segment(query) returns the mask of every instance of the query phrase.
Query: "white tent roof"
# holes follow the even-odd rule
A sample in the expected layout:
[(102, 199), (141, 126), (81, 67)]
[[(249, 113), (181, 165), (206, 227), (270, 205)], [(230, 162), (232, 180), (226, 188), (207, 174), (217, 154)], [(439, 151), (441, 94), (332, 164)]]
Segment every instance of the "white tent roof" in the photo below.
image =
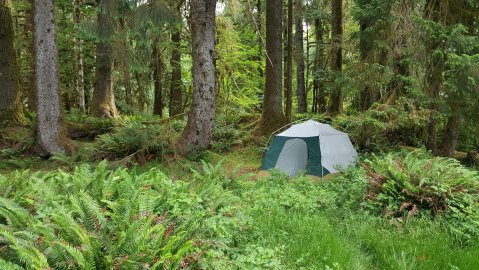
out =
[(303, 123), (292, 125), (288, 130), (276, 135), (278, 136), (298, 138), (319, 137), (321, 153), (321, 158), (322, 166), (332, 173), (334, 173), (347, 167), (355, 163), (358, 155), (351, 142), (348, 135), (345, 133), (337, 130), (327, 124), (323, 124), (312, 120), (309, 120)]
[(335, 129), (329, 125), (320, 123), (313, 120), (309, 120), (299, 124), (293, 124), (290, 128), (286, 130), (281, 133), (277, 134), (277, 136), (290, 137), (298, 137), (303, 138), (320, 136), (339, 135), (346, 134), (342, 132)]

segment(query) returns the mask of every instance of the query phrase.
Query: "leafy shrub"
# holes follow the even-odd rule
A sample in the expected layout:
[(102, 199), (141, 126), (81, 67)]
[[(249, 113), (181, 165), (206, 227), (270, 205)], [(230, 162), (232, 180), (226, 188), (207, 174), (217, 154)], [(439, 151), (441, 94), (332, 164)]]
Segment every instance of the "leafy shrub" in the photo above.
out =
[(71, 174), (60, 171), (45, 174), (39, 173), (17, 172), (7, 176), (0, 175), (0, 243), (0, 265), (2, 269), (21, 269), (25, 267), (31, 269), (174, 269), (191, 267), (204, 258), (226, 253), (233, 246), (233, 239), (239, 235), (243, 225), (237, 205), (240, 200), (231, 192), (223, 188), (226, 179), (217, 167), (204, 165), (204, 174), (197, 172), (191, 181), (172, 181), (161, 172), (155, 169), (139, 175), (128, 173), (124, 168), (109, 172), (104, 161), (94, 171), (87, 166), (76, 167)]
[(81, 113), (78, 111), (74, 110), (66, 116), (67, 121), (71, 123), (76, 124), (84, 125), (84, 128), (88, 130), (88, 136), (92, 138), (96, 137), (96, 136), (110, 132), (113, 130), (116, 124), (115, 120), (107, 118), (102, 118), (92, 117)]
[(367, 150), (377, 150), (385, 145), (389, 145), (401, 143), (412, 146), (418, 146), (423, 145), (427, 136), (427, 125), (430, 121), (431, 111), (413, 103), (413, 101), (403, 98), (401, 98), (396, 105), (376, 104), (369, 110), (356, 115), (346, 116), (341, 116), (334, 119), (335, 124), (340, 126), (346, 132), (347, 132), (353, 141), (360, 149)]
[(327, 182), (322, 186), (328, 193), (331, 196), (335, 206), (329, 210), (334, 210), (337, 215), (338, 214), (337, 210), (341, 209), (349, 213), (351, 211), (359, 211), (363, 210), (365, 194), (368, 188), (369, 182), (362, 167), (353, 167), (335, 176), (332, 181)]
[(114, 120), (106, 118), (100, 118), (90, 117), (85, 120), (85, 124), (87, 124), (94, 131), (95, 135), (105, 134), (106, 133), (110, 132), (114, 129), (115, 125), (115, 124)]
[(181, 132), (185, 128), (187, 123), (185, 119), (175, 119), (171, 124), (172, 127), (175, 132)]
[(98, 138), (97, 149), (97, 158), (110, 158), (114, 159), (123, 158), (129, 156), (133, 156), (136, 158), (143, 159), (147, 161), (153, 157), (161, 156), (170, 152), (168, 135), (163, 126), (154, 124), (150, 125), (145, 125), (133, 122), (124, 127), (118, 128), (112, 133), (102, 135)]
[(245, 201), (254, 206), (253, 211), (280, 207), (286, 210), (313, 212), (317, 211), (325, 207), (330, 207), (334, 204), (335, 194), (331, 193), (325, 189), (313, 183), (309, 177), (305, 176), (300, 176), (294, 179), (290, 179), (287, 175), (281, 173), (273, 170), (271, 176), (264, 179), (256, 183), (251, 183), (252, 187), (246, 187), (247, 193), (243, 194)]
[(461, 240), (467, 240), (479, 236), (479, 185), (479, 175), (477, 171), (470, 170), (462, 166), (457, 160), (437, 157), (432, 158), (425, 152), (412, 152), (403, 156), (391, 154), (381, 157), (374, 156), (371, 160), (365, 161), (365, 167), (370, 183), (368, 193), (369, 207), (387, 217), (409, 217), (420, 214), (434, 217), (438, 216), (444, 219), (453, 234), (457, 235)]
[(32, 149), (35, 143), (35, 138), (33, 133), (30, 129), (22, 127), (8, 127), (0, 130), (0, 158), (5, 159), (18, 157), (20, 155), (24, 154)]
[(231, 125), (228, 125), (224, 126), (216, 126), (213, 133), (212, 149), (215, 151), (222, 152), (231, 150), (231, 147), (238, 143), (241, 133), (238, 129)]

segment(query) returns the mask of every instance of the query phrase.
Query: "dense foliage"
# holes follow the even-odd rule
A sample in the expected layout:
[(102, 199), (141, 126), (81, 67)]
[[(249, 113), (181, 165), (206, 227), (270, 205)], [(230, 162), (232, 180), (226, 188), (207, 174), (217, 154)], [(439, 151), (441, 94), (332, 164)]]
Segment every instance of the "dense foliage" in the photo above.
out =
[[(235, 172), (225, 174), (223, 161), (214, 166), (205, 163), (197, 169), (192, 169), (188, 181), (172, 180), (156, 168), (142, 172), (138, 168), (131, 171), (123, 169), (110, 170), (105, 162), (94, 168), (83, 164), (69, 172), (60, 171), (31, 173), (27, 171), (0, 176), (0, 215), (2, 268), (10, 269), (67, 268), (94, 269), (168, 268), (219, 269), (280, 269), (286, 268), (325, 269), (368, 269), (372, 266), (396, 269), (404, 266), (402, 259), (413, 257), (409, 264), (426, 268), (445, 266), (448, 259), (434, 252), (460, 251), (465, 255), (456, 262), (461, 269), (475, 261), (468, 259), (476, 250), (479, 225), (476, 196), (479, 183), (477, 172), (466, 169), (453, 160), (432, 158), (427, 153), (414, 153), (371, 157), (362, 167), (349, 170), (327, 182), (315, 183), (306, 175), (291, 179), (277, 172), (259, 181), (251, 181), (248, 174), (238, 178)], [(403, 245), (403, 258), (387, 258), (372, 260), (357, 249), (358, 242), (362, 245)], [(416, 259), (415, 244), (406, 242), (428, 241), (432, 246), (422, 251), (432, 259)], [(377, 229), (389, 235), (391, 243), (381, 242), (371, 235)], [(374, 256), (387, 256), (388, 251), (376, 250)], [(435, 241), (436, 237), (441, 237), (440, 248)]]
[(412, 152), (404, 156), (391, 154), (381, 157), (375, 156), (366, 162), (367, 177), (370, 182), (368, 189), (369, 206), (387, 217), (405, 217), (410, 218), (416, 215), (426, 215), (432, 217), (438, 217), (443, 216), (448, 228), (462, 241), (477, 239), (479, 231), (479, 214), (478, 210), (479, 178), (477, 171), (469, 170), (460, 165), (458, 160), (442, 158), (431, 158), (428, 154)]
[(162, 173), (156, 170), (140, 174), (129, 173), (123, 169), (112, 171), (108, 170), (106, 163), (102, 163), (93, 170), (86, 166), (76, 167), (72, 173), (58, 172), (32, 174), (28, 172), (17, 173), (1, 177), (1, 220), (2, 268), (11, 265), (4, 260), (31, 269), (42, 269), (50, 267), (57, 269), (73, 268), (86, 269), (145, 269), (184, 268), (191, 264), (197, 264), (199, 260), (215, 250), (221, 250), (231, 242), (232, 234), (241, 229), (243, 222), (236, 206), (238, 198), (222, 187), (223, 177), (214, 175), (215, 171), (210, 171), (203, 175), (197, 173), (198, 180), (191, 182), (172, 181)]

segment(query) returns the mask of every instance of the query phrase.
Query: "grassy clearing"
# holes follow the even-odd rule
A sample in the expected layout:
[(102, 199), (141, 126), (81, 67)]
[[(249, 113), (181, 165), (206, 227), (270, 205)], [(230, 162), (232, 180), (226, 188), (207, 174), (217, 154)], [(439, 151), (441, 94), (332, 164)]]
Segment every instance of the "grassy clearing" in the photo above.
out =
[(253, 223), (257, 232), (246, 238), (246, 243), (251, 242), (264, 245), (272, 249), (280, 248), (282, 261), (290, 269), (326, 269), (330, 267), (334, 269), (476, 269), (479, 264), (479, 244), (475, 243), (466, 247), (461, 247), (454, 245), (454, 240), (439, 223), (428, 220), (409, 221), (404, 223), (391, 223), (387, 221), (358, 213), (351, 213), (347, 214), (327, 211), (312, 213), (281, 208), (273, 208), (253, 212)]
[(282, 248), (282, 258), (286, 266), (290, 269), (324, 269), (328, 267), (348, 269), (372, 269), (371, 261), (367, 254), (362, 252), (355, 242), (351, 242), (343, 232), (337, 230), (328, 217), (320, 214), (309, 214), (301, 212), (291, 211), (286, 211), (282, 209), (256, 212), (253, 219), (258, 233), (248, 240), (263, 245), (273, 249), (278, 248)]

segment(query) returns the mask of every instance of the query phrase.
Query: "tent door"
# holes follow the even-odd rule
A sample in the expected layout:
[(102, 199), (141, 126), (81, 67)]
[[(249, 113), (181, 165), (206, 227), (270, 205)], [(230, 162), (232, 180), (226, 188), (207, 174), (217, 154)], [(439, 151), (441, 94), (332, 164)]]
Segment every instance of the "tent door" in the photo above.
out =
[(286, 141), (276, 163), (275, 168), (288, 175), (292, 177), (297, 175), (299, 171), (306, 171), (308, 160), (308, 151), (306, 142), (304, 140), (295, 138), (297, 139), (291, 139)]

